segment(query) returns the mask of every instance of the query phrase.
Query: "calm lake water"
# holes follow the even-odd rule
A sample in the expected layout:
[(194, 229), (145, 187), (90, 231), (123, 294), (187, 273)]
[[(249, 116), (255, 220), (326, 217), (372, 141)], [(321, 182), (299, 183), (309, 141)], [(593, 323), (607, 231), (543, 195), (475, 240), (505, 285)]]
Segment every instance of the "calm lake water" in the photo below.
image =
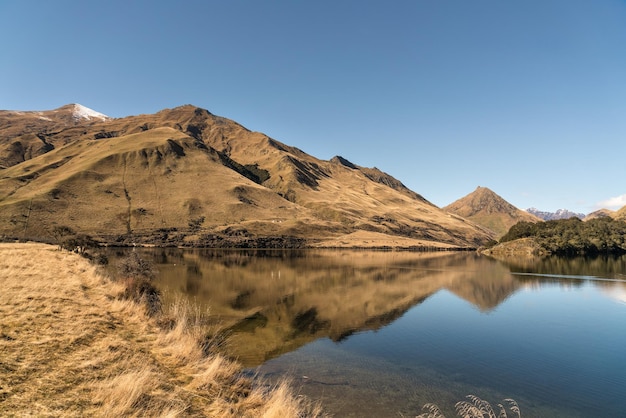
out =
[(516, 399), (525, 417), (626, 417), (626, 258), (525, 259), (498, 261), (471, 253), (432, 253), (310, 250), (302, 251), (265, 251), (142, 249), (143, 256), (156, 262), (159, 272), (157, 283), (169, 302), (183, 295), (206, 312), (207, 318), (227, 336), (223, 349), (244, 364), (250, 374), (257, 374), (270, 381), (289, 376), (300, 393), (321, 401), (324, 410), (338, 417), (410, 417), (421, 413), (423, 404), (433, 401), (450, 417), (455, 416), (453, 404), (471, 393), (495, 405), (507, 398)]

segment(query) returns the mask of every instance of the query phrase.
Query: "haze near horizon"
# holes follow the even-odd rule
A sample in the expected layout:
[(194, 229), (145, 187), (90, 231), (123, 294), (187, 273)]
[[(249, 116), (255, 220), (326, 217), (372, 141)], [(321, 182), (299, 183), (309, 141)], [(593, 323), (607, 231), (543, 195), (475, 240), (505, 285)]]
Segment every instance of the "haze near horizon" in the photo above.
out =
[(5, 40), (5, 64), (0, 67), (0, 110), (45, 110), (76, 102), (113, 117), (147, 113), (191, 103), (327, 160), (338, 154), (358, 165), (380, 168), (441, 208), (483, 185), (521, 209), (533, 207), (550, 212), (562, 208), (585, 213), (604, 207), (614, 210), (626, 205), (626, 166), (622, 160), (625, 133), (626, 57), (622, 52), (626, 39), (626, 3), (615, 0), (595, 1), (461, 2), (365, 1), (298, 3), (282, 1), (263, 3), (250, 1), (120, 2), (45, 2), (29, 0), (0, 3), (0, 34)]

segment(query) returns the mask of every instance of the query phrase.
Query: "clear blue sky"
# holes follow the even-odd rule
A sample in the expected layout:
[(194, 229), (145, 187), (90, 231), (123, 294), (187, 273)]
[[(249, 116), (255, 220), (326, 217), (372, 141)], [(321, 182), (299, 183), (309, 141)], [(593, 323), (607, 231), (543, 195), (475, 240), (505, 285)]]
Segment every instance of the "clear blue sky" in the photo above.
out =
[(551, 211), (561, 208), (587, 213), (601, 206), (616, 209), (626, 204), (626, 2), (622, 0), (503, 0), (287, 1), (234, 0), (212, 1), (68, 1), (0, 0), (0, 109), (45, 110), (76, 102), (116, 118), (191, 103), (326, 160), (338, 154), (359, 165), (380, 167), (437, 205), (442, 207), (482, 186), (488, 187), (522, 210), (532, 206)]

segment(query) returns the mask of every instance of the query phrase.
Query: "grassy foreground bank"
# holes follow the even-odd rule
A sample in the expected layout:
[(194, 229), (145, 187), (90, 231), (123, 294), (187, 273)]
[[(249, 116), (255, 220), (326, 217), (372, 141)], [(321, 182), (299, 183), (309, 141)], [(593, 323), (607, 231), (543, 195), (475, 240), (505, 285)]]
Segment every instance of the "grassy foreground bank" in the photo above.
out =
[(109, 280), (84, 258), (49, 245), (6, 243), (0, 246), (0, 416), (163, 416), (260, 417), (306, 417), (321, 416), (319, 410), (293, 392), (285, 382), (277, 387), (258, 386), (238, 374), (238, 366), (217, 355), (205, 356), (198, 343), (200, 336), (187, 309), (177, 308), (170, 328), (164, 329), (148, 317), (143, 306), (118, 297), (124, 290), (123, 285)]

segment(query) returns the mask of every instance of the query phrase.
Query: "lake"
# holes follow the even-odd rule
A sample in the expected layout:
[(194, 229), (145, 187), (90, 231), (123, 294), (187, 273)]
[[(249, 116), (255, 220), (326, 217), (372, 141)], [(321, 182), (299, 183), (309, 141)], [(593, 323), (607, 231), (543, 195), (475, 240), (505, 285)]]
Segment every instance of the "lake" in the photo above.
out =
[(626, 257), (519, 259), (499, 261), (473, 253), (324, 250), (295, 251), (140, 249), (142, 256), (155, 262), (160, 273), (156, 285), (163, 290), (166, 304), (182, 296), (203, 310), (213, 329), (225, 338), (221, 349), (246, 367), (246, 372), (270, 382), (289, 376), (298, 392), (320, 401), (326, 411), (338, 417), (411, 417), (421, 413), (424, 403), (436, 403), (449, 418), (455, 416), (453, 404), (471, 393), (495, 405), (507, 398), (516, 399), (524, 417), (626, 417)]

